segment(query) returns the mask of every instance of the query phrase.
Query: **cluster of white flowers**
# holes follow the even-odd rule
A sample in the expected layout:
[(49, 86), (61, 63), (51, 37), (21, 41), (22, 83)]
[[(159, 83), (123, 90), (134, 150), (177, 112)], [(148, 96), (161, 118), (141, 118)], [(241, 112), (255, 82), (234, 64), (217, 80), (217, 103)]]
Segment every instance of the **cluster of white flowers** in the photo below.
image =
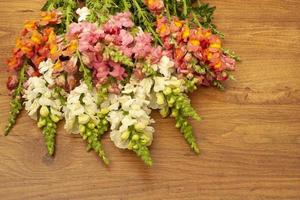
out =
[(158, 64), (152, 65), (152, 68), (158, 72), (159, 72), (161, 76), (157, 76), (153, 77), (153, 83), (154, 81), (153, 87), (153, 91), (150, 99), (151, 103), (150, 105), (152, 109), (157, 109), (163, 107), (165, 103), (163, 99), (163, 93), (164, 93), (168, 94), (170, 89), (171, 88), (175, 88), (180, 92), (184, 91), (185, 87), (184, 86), (184, 81), (172, 75), (174, 71), (174, 62), (170, 60), (170, 58), (166, 56), (163, 56)]
[(62, 118), (63, 115), (61, 111), (63, 106), (61, 102), (57, 97), (57, 93), (52, 89), (51, 90), (48, 86), (54, 83), (52, 77), (51, 79), (53, 63), (49, 60), (41, 63), (39, 67), (42, 76), (38, 77), (30, 77), (26, 83), (26, 88), (24, 92), (23, 98), (25, 99), (25, 108), (29, 115), (32, 119), (37, 120), (37, 113), (41, 107), (45, 106), (49, 108), (52, 115)]
[(147, 100), (150, 96), (151, 89), (153, 82), (150, 78), (144, 79), (140, 82), (133, 78), (132, 78), (129, 83), (125, 85), (123, 92), (119, 95), (110, 95), (108, 101), (104, 102), (102, 106), (106, 107), (110, 110), (108, 120), (111, 125), (111, 133), (110, 135), (111, 139), (117, 147), (124, 149), (128, 148), (129, 142), (129, 134), (128, 130), (132, 127), (137, 131), (142, 133), (145, 138), (147, 142), (146, 145), (151, 145), (153, 139), (153, 135), (154, 129), (151, 125), (155, 121), (150, 117), (151, 109), (149, 109), (150, 100)]
[(97, 114), (99, 110), (98, 110), (96, 97), (95, 93), (89, 90), (87, 85), (83, 82), (73, 90), (72, 90), (68, 96), (66, 105), (64, 111), (66, 123), (65, 125), (65, 129), (69, 132), (78, 134), (79, 132), (79, 124), (85, 124), (92, 120), (95, 122), (98, 120)]

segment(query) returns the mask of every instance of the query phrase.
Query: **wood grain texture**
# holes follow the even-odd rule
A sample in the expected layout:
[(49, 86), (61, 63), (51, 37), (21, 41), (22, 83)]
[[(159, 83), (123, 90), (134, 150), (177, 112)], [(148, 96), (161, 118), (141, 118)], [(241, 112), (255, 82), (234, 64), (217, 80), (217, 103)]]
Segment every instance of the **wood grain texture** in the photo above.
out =
[[(95, 154), (86, 152), (84, 143), (80, 138), (69, 135), (64, 132), (61, 124), (58, 132), (56, 157), (52, 159), (47, 156), (41, 133), (24, 112), (9, 137), (0, 136), (0, 199), (10, 200), (15, 199), (53, 199), (57, 200), (78, 199), (171, 199), (230, 200), (300, 200), (300, 192), (300, 52), (300, 0), (263, 0), (259, 1), (231, 0), (222, 1), (210, 0), (209, 2), (217, 7), (215, 22), (226, 35), (225, 45), (238, 53), (243, 60), (235, 74), (238, 81), (228, 83), (226, 92), (221, 92), (214, 89), (201, 89), (191, 96), (193, 104), (204, 119), (201, 123), (192, 122), (202, 151), (202, 156), (196, 156), (190, 151), (183, 138), (174, 127), (174, 121), (170, 119), (161, 119), (157, 113), (152, 114), (156, 120), (156, 132), (151, 152), (155, 163), (152, 168), (147, 168), (133, 153), (116, 149), (106, 136), (105, 148), (111, 160), (110, 167), (104, 167)], [(4, 61), (10, 54), (16, 37), (21, 28), (24, 19), (35, 19), (43, 1), (39, 0), (24, 1), (20, 0), (0, 0), (0, 130), (4, 129), (9, 109), (9, 98), (5, 85), (7, 76)]]

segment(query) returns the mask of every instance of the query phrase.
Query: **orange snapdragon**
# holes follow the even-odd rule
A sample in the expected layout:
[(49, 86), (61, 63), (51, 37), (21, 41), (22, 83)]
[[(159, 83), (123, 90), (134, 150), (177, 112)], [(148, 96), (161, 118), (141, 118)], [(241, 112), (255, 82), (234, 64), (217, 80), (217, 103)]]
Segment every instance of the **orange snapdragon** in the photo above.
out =
[[(30, 76), (35, 76), (39, 75), (38, 71), (38, 67), (41, 62), (50, 57), (55, 60), (59, 57), (59, 49), (57, 43), (57, 37), (54, 31), (54, 28), (46, 28), (43, 26), (50, 24), (52, 25), (60, 23), (60, 14), (54, 11), (52, 12), (43, 12), (41, 15), (41, 19), (37, 21), (26, 21), (22, 30), (20, 36), (16, 41), (16, 44), (13, 53), (12, 57), (8, 59), (7, 64), (7, 70), (13, 74), (16, 74), (26, 60), (29, 61), (28, 64), (29, 65), (27, 69), (27, 74)], [(15, 84), (9, 83), (7, 85), (11, 86)], [(9, 79), (9, 82), (16, 79)], [(13, 89), (12, 87), (8, 89)]]

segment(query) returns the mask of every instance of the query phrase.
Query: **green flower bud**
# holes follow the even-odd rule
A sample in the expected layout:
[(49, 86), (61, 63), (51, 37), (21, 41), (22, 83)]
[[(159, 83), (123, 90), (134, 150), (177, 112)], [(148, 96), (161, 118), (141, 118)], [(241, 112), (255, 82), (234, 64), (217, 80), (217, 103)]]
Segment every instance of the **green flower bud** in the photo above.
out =
[(133, 134), (132, 140), (134, 141), (138, 141), (140, 137), (138, 136), (140, 135), (135, 134), (134, 136)]
[(177, 117), (178, 115), (179, 114), (177, 109), (173, 109), (172, 111), (172, 115), (171, 113), (172, 117)]
[(38, 125), (39, 128), (41, 128), (45, 126), (46, 124), (46, 120), (41, 118), (40, 118), (37, 125)]
[(175, 88), (177, 89), (173, 89), (173, 93), (177, 95), (180, 94), (181, 91), (180, 88)]
[(138, 123), (134, 125), (135, 130), (140, 132), (144, 130), (146, 126), (142, 123)]
[(55, 125), (51, 122), (48, 122), (47, 125), (50, 129), (51, 128)]
[(166, 87), (163, 92), (165, 95), (170, 95), (172, 93), (172, 89), (170, 87)]
[(90, 129), (94, 129), (95, 128), (95, 124), (93, 122), (89, 122), (88, 125), (89, 130)]
[(107, 108), (102, 108), (100, 112), (102, 115), (105, 115), (109, 113), (109, 109)]
[(168, 101), (169, 108), (170, 107), (172, 107), (173, 106), (175, 102), (175, 98), (172, 96)]
[(51, 114), (50, 117), (52, 121), (56, 123), (59, 122), (60, 118), (57, 116), (53, 114)]
[(47, 106), (42, 106), (40, 110), (40, 115), (43, 117), (47, 117), (48, 116), (50, 111), (49, 110)]
[(165, 101), (164, 95), (161, 93), (156, 93), (157, 103), (159, 105), (163, 105)]
[(137, 150), (139, 148), (137, 144), (133, 146), (133, 149)]
[(86, 131), (86, 136), (88, 136), (88, 137), (92, 135), (92, 132), (89, 130)]
[(88, 116), (89, 115), (83, 114), (79, 116), (78, 119), (78, 123), (81, 124), (86, 124), (90, 121), (90, 117)]
[(133, 149), (133, 143), (131, 141), (128, 145), (128, 149), (131, 150)]
[(81, 134), (85, 133), (86, 128), (85, 127), (85, 126), (80, 124), (79, 127), (79, 131)]
[(127, 130), (123, 132), (121, 136), (121, 139), (124, 141), (128, 139), (130, 135), (130, 132)]
[(82, 136), (83, 140), (86, 140), (88, 136), (86, 135), (84, 135)]
[(148, 136), (144, 135), (140, 138), (142, 138), (142, 141), (141, 141), (143, 145), (147, 145), (149, 143), (150, 139)]
[(107, 120), (103, 120), (102, 123), (105, 127), (108, 123), (108, 121)]
[(164, 108), (160, 110), (160, 112), (161, 116), (165, 118), (166, 117), (169, 115), (169, 107), (164, 107)]

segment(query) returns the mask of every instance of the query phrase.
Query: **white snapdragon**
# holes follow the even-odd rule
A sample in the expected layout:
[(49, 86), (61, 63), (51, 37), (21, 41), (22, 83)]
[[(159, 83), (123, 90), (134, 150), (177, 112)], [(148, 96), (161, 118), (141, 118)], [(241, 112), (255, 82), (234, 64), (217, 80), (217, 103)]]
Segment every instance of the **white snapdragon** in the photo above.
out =
[(123, 92), (119, 96), (115, 95), (110, 95), (108, 101), (103, 104), (109, 104), (108, 108), (110, 109), (108, 120), (111, 125), (111, 133), (110, 135), (111, 139), (118, 148), (127, 149), (130, 141), (128, 139), (129, 135), (128, 131), (130, 127), (134, 127), (136, 131), (142, 132), (147, 139), (147, 145), (151, 145), (153, 139), (153, 135), (154, 129), (150, 126), (155, 121), (149, 116), (151, 112), (149, 108), (150, 101), (148, 100), (153, 82), (150, 78), (139, 81), (133, 78), (132, 78), (129, 83), (124, 86)]
[(79, 8), (76, 10), (76, 14), (80, 15), (79, 16), (78, 21), (79, 22), (85, 21), (87, 17), (90, 13), (89, 9), (86, 7), (82, 7), (84, 8)]
[(163, 107), (166, 102), (164, 102), (162, 93), (171, 88), (177, 88), (181, 93), (185, 89), (183, 80), (179, 79), (171, 74), (174, 72), (174, 62), (170, 60), (167, 56), (163, 56), (159, 62), (159, 63), (152, 65), (152, 68), (157, 70), (156, 71), (161, 75), (153, 77), (153, 81), (154, 83), (153, 87), (153, 91), (151, 94), (150, 102), (150, 107), (153, 109), (158, 109)]
[(61, 111), (63, 106), (60, 100), (56, 98), (55, 99), (56, 95), (55, 92), (47, 87), (47, 83), (43, 77), (39, 77), (31, 77), (27, 82), (27, 88), (25, 89), (23, 98), (25, 99), (25, 109), (28, 113), (28, 114), (32, 119), (37, 120), (37, 113), (41, 107), (49, 107), (51, 113), (60, 118), (61, 118), (63, 114), (62, 113)]
[(43, 76), (46, 81), (49, 85), (53, 85), (55, 83), (53, 77), (52, 78), (53, 70), (54, 70), (53, 67), (54, 65), (51, 59), (46, 60), (48, 61), (44, 61), (40, 63), (39, 68), (39, 72), (44, 75)]
[(68, 96), (66, 105), (64, 110), (65, 118), (66, 121), (65, 128), (68, 132), (75, 133), (79, 133), (79, 124), (85, 124), (90, 121), (91, 118), (93, 121), (97, 121), (98, 117), (97, 116), (98, 110), (99, 112), (96, 102), (96, 97), (95, 93), (90, 91), (85, 83), (82, 82), (79, 86), (72, 90)]

